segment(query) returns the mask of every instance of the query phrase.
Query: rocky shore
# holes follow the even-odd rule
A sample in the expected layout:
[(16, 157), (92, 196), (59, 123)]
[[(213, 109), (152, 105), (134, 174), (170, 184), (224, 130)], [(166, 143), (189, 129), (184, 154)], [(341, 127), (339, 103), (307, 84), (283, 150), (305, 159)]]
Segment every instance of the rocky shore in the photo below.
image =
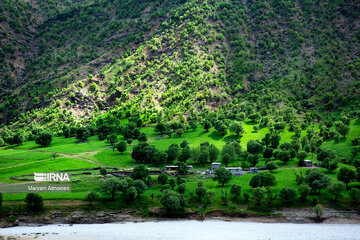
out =
[[(236, 213), (232, 214), (219, 210), (212, 211), (202, 215), (196, 212), (186, 212), (180, 215), (169, 215), (163, 212), (156, 210), (151, 210), (148, 217), (142, 217), (136, 210), (130, 209), (126, 209), (119, 211), (49, 211), (39, 215), (21, 215), (13, 216), (14, 221), (8, 221), (11, 216), (7, 216), (0, 219), (0, 228), (19, 226), (44, 225), (55, 224), (81, 224), (135, 222), (188, 219), (191, 220), (201, 220), (212, 219), (228, 221), (244, 221), (251, 222), (274, 223), (310, 223), (319, 222), (315, 217), (311, 207), (304, 208), (285, 208), (281, 210), (274, 210), (271, 215), (264, 216), (260, 215), (245, 213)], [(360, 212), (347, 210), (341, 210), (325, 207), (323, 216), (320, 222), (329, 224), (360, 224)]]

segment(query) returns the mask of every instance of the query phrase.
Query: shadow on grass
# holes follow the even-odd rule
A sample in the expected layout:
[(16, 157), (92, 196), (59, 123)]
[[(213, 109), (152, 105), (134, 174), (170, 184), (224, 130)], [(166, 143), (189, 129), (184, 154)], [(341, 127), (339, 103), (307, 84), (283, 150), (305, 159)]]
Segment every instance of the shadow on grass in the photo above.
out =
[(224, 137), (217, 132), (218, 131), (213, 131), (212, 133), (208, 135), (208, 137), (214, 140), (218, 141), (222, 139)]

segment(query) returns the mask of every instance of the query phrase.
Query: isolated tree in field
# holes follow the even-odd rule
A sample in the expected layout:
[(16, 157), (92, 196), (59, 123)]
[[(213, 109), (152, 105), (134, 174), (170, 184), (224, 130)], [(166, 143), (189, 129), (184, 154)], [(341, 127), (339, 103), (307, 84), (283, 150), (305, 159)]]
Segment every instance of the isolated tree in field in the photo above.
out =
[(337, 201), (339, 197), (342, 197), (343, 195), (344, 190), (345, 192), (345, 187), (343, 183), (334, 183), (330, 185), (327, 189), (329, 193), (330, 193), (334, 196), (334, 200)]
[(127, 147), (127, 143), (124, 141), (120, 141), (116, 146), (117, 149), (121, 154), (126, 151)]
[(325, 168), (330, 172), (332, 172), (338, 168), (338, 162), (335, 160), (331, 160), (328, 158), (326, 158), (321, 164), (321, 166)]
[(12, 138), (12, 144), (15, 144), (19, 146), (25, 141), (25, 137), (23, 133), (22, 132), (18, 132), (14, 134)]
[(49, 146), (52, 140), (52, 134), (48, 132), (43, 132), (39, 134), (36, 138), (36, 143), (44, 147), (45, 147)]
[(280, 192), (279, 196), (286, 202), (291, 202), (295, 199), (297, 194), (295, 189), (289, 187), (285, 187), (281, 189)]
[(224, 168), (219, 168), (214, 171), (214, 180), (216, 181), (223, 186), (227, 183), (232, 179), (232, 173), (228, 170)]
[(261, 203), (261, 202), (265, 196), (266, 192), (263, 188), (257, 187), (252, 190), (252, 194), (255, 201), (256, 201), (257, 205), (260, 205)]
[(236, 121), (234, 122), (230, 125), (230, 129), (229, 130), (234, 133), (237, 135), (235, 136), (238, 136), (243, 133), (244, 133), (244, 129), (242, 125), (242, 123)]
[(138, 166), (134, 168), (132, 173), (131, 174), (131, 178), (135, 180), (141, 179), (140, 180), (146, 181), (147, 177), (148, 179), (149, 174), (149, 170), (143, 166)]
[(198, 186), (195, 190), (197, 197), (198, 195), (198, 200), (200, 201), (202, 197), (204, 197), (205, 196), (207, 191), (205, 187), (204, 188), (202, 182), (200, 182), (199, 181)]
[(90, 132), (87, 127), (80, 127), (76, 129), (76, 133), (75, 135), (76, 139), (77, 139), (83, 142), (87, 140), (90, 136)]
[(268, 172), (262, 172), (253, 176), (250, 181), (249, 184), (252, 188), (263, 187), (272, 186), (276, 185), (276, 179), (274, 175)]
[(25, 199), (26, 207), (31, 210), (39, 210), (43, 208), (43, 197), (36, 193), (28, 193)]
[(142, 142), (147, 142), (148, 139), (146, 134), (144, 133), (140, 133), (139, 137), (138, 135), (138, 140)]
[(273, 161), (268, 161), (270, 162), (266, 163), (266, 167), (270, 172), (270, 173), (274, 172), (272, 171), (278, 169), (278, 165)]
[(345, 184), (346, 188), (347, 189), (348, 189), (348, 185), (351, 181), (355, 180), (356, 176), (356, 172), (355, 171), (351, 169), (346, 167), (341, 167), (337, 176), (337, 179)]
[(331, 183), (331, 179), (327, 176), (321, 171), (317, 169), (312, 169), (306, 172), (305, 182), (309, 185), (309, 186), (314, 194), (316, 194), (317, 189), (319, 194), (320, 194), (321, 189), (327, 188)]
[(167, 190), (163, 191), (160, 199), (160, 203), (165, 207), (167, 211), (177, 211), (183, 209), (185, 204), (184, 200), (179, 194), (172, 190)]
[(112, 134), (107, 137), (107, 141), (109, 142), (112, 147), (113, 145), (113, 152), (115, 148), (115, 144), (116, 144), (118, 140), (116, 135), (114, 134)]
[(157, 181), (158, 183), (162, 185), (163, 185), (167, 184), (168, 180), (168, 176), (164, 173), (162, 173), (158, 176)]
[(93, 202), (98, 200), (99, 198), (99, 194), (97, 192), (93, 191), (89, 191), (86, 195), (85, 197), (85, 201), (86, 201), (90, 202), (90, 206), (92, 206)]
[(230, 190), (230, 193), (234, 196), (235, 200), (239, 199), (237, 198), (240, 197), (241, 193), (241, 186), (239, 185), (233, 184)]
[(116, 199), (115, 198), (115, 195), (119, 188), (119, 180), (114, 178), (110, 178), (106, 180), (100, 182), (100, 192), (104, 193), (102, 194), (110, 195), (112, 200)]
[(141, 197), (139, 196), (147, 190), (147, 187), (143, 180), (137, 179), (139, 180), (135, 180), (134, 183), (134, 187), (136, 188), (138, 196), (139, 199)]
[(246, 160), (248, 161), (251, 166), (256, 166), (258, 163), (259, 162), (258, 155), (254, 154), (250, 154), (247, 158)]
[(263, 145), (261, 145), (261, 143), (255, 140), (251, 140), (247, 142), (247, 151), (252, 154), (258, 154), (262, 152), (263, 150)]
[(285, 163), (289, 161), (290, 161), (291, 157), (291, 153), (290, 152), (285, 150), (286, 151), (283, 151), (279, 152), (278, 156), (277, 156), (279, 160), (280, 160)]
[(307, 200), (307, 197), (311, 190), (311, 188), (306, 184), (300, 184), (298, 188), (298, 191), (300, 195), (301, 200), (304, 202)]

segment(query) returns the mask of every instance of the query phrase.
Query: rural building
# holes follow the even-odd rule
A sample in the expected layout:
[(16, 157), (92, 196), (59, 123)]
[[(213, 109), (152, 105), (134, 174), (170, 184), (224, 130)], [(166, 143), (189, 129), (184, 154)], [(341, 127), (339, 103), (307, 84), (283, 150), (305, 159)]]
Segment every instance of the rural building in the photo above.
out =
[(211, 165), (211, 169), (216, 169), (221, 167), (221, 163), (213, 162)]
[(242, 168), (240, 167), (227, 167), (226, 169), (230, 171), (231, 172), (233, 176), (242, 176), (243, 174)]
[[(169, 166), (165, 166), (165, 171), (176, 171), (178, 168), (178, 166), (174, 165), (167, 165)], [(189, 170), (193, 170), (193, 166), (191, 165), (187, 165), (187, 169)]]
[(307, 167), (312, 167), (312, 161), (310, 160), (304, 160), (304, 166)]
[(213, 172), (209, 169), (208, 168), (205, 172), (205, 175), (211, 175), (212, 173)]
[(249, 173), (258, 173), (258, 168), (256, 167), (252, 167), (249, 169)]

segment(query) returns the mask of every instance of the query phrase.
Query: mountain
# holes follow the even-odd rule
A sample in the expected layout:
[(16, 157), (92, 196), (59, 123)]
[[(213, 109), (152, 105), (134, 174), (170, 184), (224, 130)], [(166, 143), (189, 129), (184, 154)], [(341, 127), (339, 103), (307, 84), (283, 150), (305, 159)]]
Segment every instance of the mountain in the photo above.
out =
[(360, 42), (360, 2), (335, 0), (322, 1), (310, 0), (209, 1), (105, 0), (70, 0), (59, 3), (49, 0), (15, 1), (1, 0), (1, 48), (0, 55), (2, 63), (1, 75), (1, 121), (16, 127), (26, 126), (34, 121), (46, 127), (55, 128), (64, 122), (86, 124), (102, 116), (130, 116), (142, 113), (148, 119), (163, 119), (170, 121), (178, 116), (185, 116), (189, 119), (203, 118), (213, 111), (233, 120), (241, 111), (249, 115), (259, 112), (268, 114), (274, 118), (280, 116), (289, 121), (290, 115), (297, 118), (322, 120), (331, 119), (332, 113), (351, 112), (359, 108)]

